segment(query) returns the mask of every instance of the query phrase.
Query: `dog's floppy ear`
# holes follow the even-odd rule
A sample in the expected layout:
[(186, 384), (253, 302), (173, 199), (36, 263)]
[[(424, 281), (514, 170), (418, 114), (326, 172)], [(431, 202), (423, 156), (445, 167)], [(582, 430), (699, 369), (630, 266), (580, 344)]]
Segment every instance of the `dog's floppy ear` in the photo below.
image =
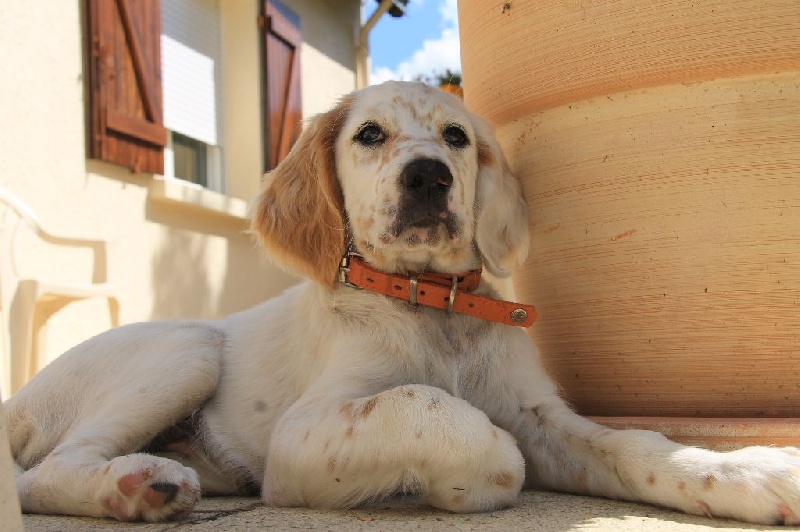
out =
[(527, 258), (529, 247), (528, 210), (518, 182), (510, 171), (489, 124), (478, 117), (474, 117), (479, 168), (477, 181), (476, 200), (477, 218), (475, 240), (486, 267), (493, 274), (499, 277), (506, 277)]
[(264, 188), (257, 199), (250, 227), (270, 256), (284, 269), (301, 274), (328, 286), (333, 284), (345, 247), (345, 227), (342, 192), (337, 176), (335, 150), (336, 141), (349, 110), (351, 99), (346, 97), (332, 110), (312, 118), (285, 159), (264, 177)]

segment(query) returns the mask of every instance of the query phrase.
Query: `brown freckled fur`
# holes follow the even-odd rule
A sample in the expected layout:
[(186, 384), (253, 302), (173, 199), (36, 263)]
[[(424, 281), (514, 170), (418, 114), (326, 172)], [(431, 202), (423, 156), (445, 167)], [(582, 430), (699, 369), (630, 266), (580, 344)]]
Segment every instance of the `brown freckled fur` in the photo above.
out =
[(336, 458), (332, 456), (330, 456), (327, 461), (327, 467), (328, 471), (334, 471), (336, 467)]
[(407, 389), (403, 392), (406, 397), (413, 398), (415, 397), (415, 393), (413, 390)]
[(509, 488), (513, 485), (514, 479), (512, 474), (508, 472), (503, 473), (495, 474), (489, 477), (490, 482), (501, 487), (505, 488)]
[(679, 481), (677, 485), (678, 489), (683, 491), (684, 489), (685, 491), (686, 483), (683, 481)]
[(361, 415), (363, 418), (367, 418), (371, 413), (374, 409), (378, 402), (378, 397), (373, 397), (366, 402), (362, 408)]
[(452, 498), (453, 505), (454, 504), (458, 504), (456, 505), (463, 503), (464, 499), (463, 495), (457, 495)]
[(416, 439), (421, 439), (422, 435), (422, 431), (418, 430), (417, 430), (415, 434)]
[(339, 410), (339, 413), (347, 419), (351, 421), (354, 417), (353, 410), (354, 406), (352, 402), (349, 402), (342, 405)]
[(703, 479), (703, 484), (704, 490), (709, 491), (713, 490), (717, 480), (715, 476), (713, 475), (708, 475)]
[(393, 146), (394, 142), (393, 142), (391, 148), (390, 146), (386, 146), (380, 151), (381, 155), (381, 167), (385, 166), (392, 161), (396, 159), (398, 152), (397, 148)]
[(583, 467), (576, 475), (576, 482), (582, 489), (586, 486), (588, 482), (588, 474), (587, 470)]
[(478, 161), (479, 165), (486, 167), (491, 166), (495, 164), (495, 157), (489, 145), (484, 142), (480, 140), (477, 143), (477, 147)]
[(651, 472), (647, 477), (647, 479), (646, 480), (649, 485), (655, 485), (657, 480), (655, 474)]
[(351, 425), (346, 431), (345, 434), (345, 436), (349, 438), (353, 436), (354, 430), (354, 426)]
[(352, 97), (344, 97), (335, 108), (314, 118), (307, 126), (287, 157), (273, 170), (266, 175), (264, 188), (258, 197), (250, 228), (267, 251), (284, 268), (309, 277), (326, 286), (331, 286), (335, 280), (339, 262), (345, 250), (345, 237), (342, 194), (336, 174), (334, 147), (352, 102)]
[(374, 217), (361, 217), (359, 220), (359, 224), (362, 229), (364, 230), (368, 230), (374, 225), (375, 221)]
[(397, 102), (399, 106), (405, 108), (412, 117), (416, 122), (420, 122), (420, 116), (417, 109), (418, 106), (411, 102), (402, 98)]

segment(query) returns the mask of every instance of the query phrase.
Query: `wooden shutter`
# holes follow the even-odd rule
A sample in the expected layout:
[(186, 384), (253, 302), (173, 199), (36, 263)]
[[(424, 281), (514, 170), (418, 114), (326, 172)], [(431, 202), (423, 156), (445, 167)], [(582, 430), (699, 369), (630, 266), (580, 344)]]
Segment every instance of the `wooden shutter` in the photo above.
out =
[(264, 129), (265, 147), (264, 147), (266, 170), (271, 170), (285, 157), (300, 134), (302, 126), (302, 111), (300, 65), (300, 51), (302, 40), (298, 16), (276, 0), (265, 0), (263, 5), (264, 13), (261, 19), (263, 34), (265, 71), (264, 94)]
[(163, 149), (166, 144), (167, 132), (163, 125), (160, 52), (161, 25), (159, 0), (86, 0), (89, 44), (90, 157), (125, 166), (136, 172), (164, 173)]

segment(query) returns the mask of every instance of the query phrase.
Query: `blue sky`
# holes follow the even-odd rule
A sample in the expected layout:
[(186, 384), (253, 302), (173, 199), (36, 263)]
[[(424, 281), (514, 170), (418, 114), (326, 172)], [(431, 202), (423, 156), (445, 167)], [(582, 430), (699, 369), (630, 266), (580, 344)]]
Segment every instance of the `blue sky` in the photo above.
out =
[[(370, 82), (374, 84), (390, 79), (412, 79), (418, 75), (430, 75), (443, 72), (447, 68), (460, 72), (460, 64), (456, 0), (410, 0), (405, 15), (399, 19), (384, 15), (370, 34), (371, 73)], [(366, 3), (365, 17), (369, 16), (378, 4), (374, 0)]]

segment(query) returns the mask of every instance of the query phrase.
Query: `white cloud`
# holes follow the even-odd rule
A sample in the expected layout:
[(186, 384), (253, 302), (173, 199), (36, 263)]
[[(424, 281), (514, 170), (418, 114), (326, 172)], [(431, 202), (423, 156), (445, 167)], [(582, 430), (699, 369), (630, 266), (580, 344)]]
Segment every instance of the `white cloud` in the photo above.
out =
[(442, 27), (441, 34), (437, 38), (424, 40), (419, 48), (407, 59), (403, 61), (394, 69), (380, 67), (372, 71), (370, 77), (370, 84), (378, 84), (388, 80), (410, 80), (420, 75), (429, 76), (435, 73), (442, 73), (447, 69), (454, 71), (460, 71), (460, 44), (459, 39), (456, 0), (442, 0), (439, 6), (439, 11), (442, 21)]
[(457, 0), (443, 0), (439, 7), (439, 11), (443, 21), (446, 24), (451, 25), (457, 29), (458, 28), (457, 5)]

